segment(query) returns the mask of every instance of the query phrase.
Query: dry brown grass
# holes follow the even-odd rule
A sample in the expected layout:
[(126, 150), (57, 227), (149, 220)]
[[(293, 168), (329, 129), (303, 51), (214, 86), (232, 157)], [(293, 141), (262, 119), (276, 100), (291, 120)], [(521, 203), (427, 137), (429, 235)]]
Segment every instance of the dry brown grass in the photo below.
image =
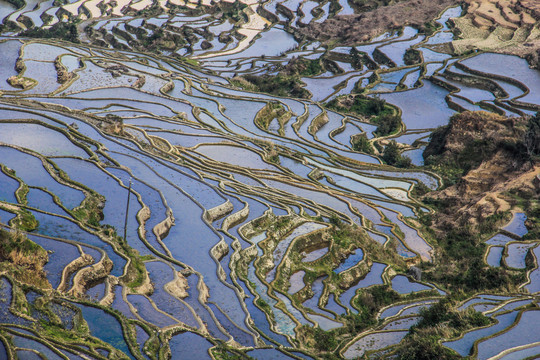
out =
[(407, 25), (416, 26), (422, 26), (426, 23), (438, 17), (443, 10), (448, 7), (453, 5), (457, 5), (461, 2), (457, 0), (406, 0), (394, 5), (381, 7), (371, 11), (360, 14), (339, 16), (332, 18), (320, 24), (314, 23), (300, 30), (305, 35), (311, 38), (316, 38), (328, 42), (334, 40), (339, 40), (340, 45), (351, 45), (366, 41), (375, 36), (396, 28)]
[(536, 6), (540, 8), (538, 4), (530, 3), (526, 5), (520, 4), (519, 0), (466, 0), (468, 7), (466, 16), (474, 20), (472, 21), (488, 27), (495, 26), (500, 26), (515, 30), (522, 26), (533, 25), (537, 22), (531, 14), (534, 15)]
[(454, 51), (459, 54), (475, 49), (501, 52), (516, 55), (527, 58), (532, 65), (538, 64), (538, 54), (540, 50), (540, 34), (537, 29), (540, 18), (540, 2), (536, 0), (466, 0), (467, 12), (463, 17), (455, 20), (455, 26), (459, 33), (460, 39), (452, 43)]

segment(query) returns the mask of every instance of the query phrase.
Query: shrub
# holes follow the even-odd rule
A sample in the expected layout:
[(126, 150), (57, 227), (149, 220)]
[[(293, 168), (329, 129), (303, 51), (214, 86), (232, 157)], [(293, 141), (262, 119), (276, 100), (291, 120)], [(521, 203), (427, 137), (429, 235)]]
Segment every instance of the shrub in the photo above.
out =
[(221, 8), (223, 12), (223, 16), (226, 17), (231, 18), (236, 22), (241, 21), (239, 20), (244, 20), (244, 11), (247, 7), (247, 5), (241, 2), (235, 2), (231, 3), (225, 2), (222, 2), (218, 3)]
[(6, 0), (13, 5), (18, 9), (20, 9), (24, 7), (25, 5), (25, 1), (23, 0)]
[(455, 302), (451, 299), (446, 297), (428, 308), (422, 308), (420, 311), (421, 320), (411, 329), (413, 332), (419, 329), (434, 327), (444, 324), (460, 332), (472, 328), (485, 326), (491, 324), (491, 319), (471, 308), (459, 311), (455, 307)]
[(387, 113), (386, 102), (384, 99), (380, 99), (380, 98), (376, 96), (371, 98), (366, 98), (356, 97), (352, 109), (356, 112), (362, 113), (366, 115), (380, 115), (384, 113)]
[(316, 343), (316, 348), (320, 351), (332, 351), (337, 346), (337, 342), (333, 333), (325, 331), (319, 328), (313, 328), (313, 336)]
[(415, 334), (406, 338), (399, 347), (396, 353), (397, 359), (404, 360), (448, 360), (461, 359), (461, 357), (439, 343), (439, 337), (428, 334)]
[(376, 117), (373, 121), (378, 125), (376, 132), (377, 136), (385, 136), (389, 135), (398, 131), (401, 125), (401, 118), (397, 115), (386, 113)]
[(431, 35), (437, 31), (440, 26), (437, 22), (433, 21), (429, 21), (425, 23), (419, 28), (419, 33), (422, 33), (427, 35)]
[(323, 69), (322, 67), (319, 59), (314, 59), (312, 60), (305, 60), (304, 62), (305, 68), (303, 69), (302, 70), (300, 74), (304, 76), (313, 76), (322, 73)]
[(349, 54), (350, 54), (352, 61), (351, 59), (351, 64), (353, 67), (353, 68), (361, 70), (363, 66), (362, 63), (362, 58), (360, 55), (359, 51), (354, 47), (352, 47)]
[(413, 65), (421, 63), (421, 58), (420, 51), (410, 48), (405, 51), (403, 58), (406, 65)]
[(24, 255), (30, 255), (36, 253), (43, 248), (31, 241), (23, 234), (19, 232), (11, 233), (5, 230), (0, 229), (0, 258), (8, 258), (11, 256), (9, 254), (13, 251), (19, 252)]
[(431, 190), (431, 189), (422, 182), (420, 181), (418, 181), (414, 186), (411, 192), (415, 196), (422, 196), (432, 191)]
[(404, 168), (410, 167), (412, 163), (410, 158), (405, 156), (401, 155), (396, 142), (393, 140), (384, 148), (382, 159), (389, 165)]
[(440, 259), (439, 269), (436, 271), (425, 272), (427, 278), (432, 281), (447, 285), (448, 288), (457, 289), (467, 292), (475, 292), (489, 290), (496, 290), (502, 288), (507, 288), (523, 282), (526, 280), (525, 272), (511, 272), (501, 267), (495, 268), (486, 265), (483, 260), (486, 246), (479, 234), (474, 232), (470, 227), (456, 227), (451, 229), (444, 235), (438, 237), (437, 242), (442, 252)]
[(354, 151), (358, 151), (370, 154), (373, 154), (374, 152), (373, 148), (365, 133), (359, 135), (355, 137), (354, 138), (352, 145), (352, 147)]
[(528, 154), (531, 157), (540, 155), (540, 112), (537, 112), (535, 116), (530, 118), (527, 125), (527, 131), (525, 135), (525, 147)]
[(333, 225), (339, 228), (340, 226), (341, 228), (342, 223), (341, 219), (335, 214), (333, 213), (329, 219), (329, 222)]
[[(302, 87), (302, 82), (298, 76), (290, 76), (279, 74), (277, 76), (261, 75), (263, 76), (251, 75), (244, 75), (242, 78), (250, 84), (254, 86), (256, 90), (278, 96), (290, 96), (300, 98), (308, 98), (310, 93)], [(236, 80), (235, 84), (245, 87), (243, 82)]]
[(58, 22), (52, 26), (48, 29), (38, 28), (32, 28), (25, 31), (21, 33), (21, 36), (31, 37), (38, 38), (55, 38), (69, 41), (75, 43), (79, 43), (77, 25), (71, 22)]
[(402, 297), (388, 285), (377, 285), (360, 291), (354, 302), (359, 311), (358, 315), (353, 316), (348, 318), (348, 330), (353, 333), (358, 332), (377, 323), (375, 315), (382, 307), (389, 305), (397, 301)]
[(361, 115), (368, 116), (378, 116), (388, 114), (392, 114), (393, 111), (391, 107), (387, 105), (385, 100), (380, 98), (376, 96), (375, 97), (355, 96), (352, 100), (346, 104), (343, 104), (347, 101), (340, 101), (343, 99), (334, 99), (326, 104), (326, 106), (332, 109), (339, 111), (350, 112)]
[(490, 324), (492, 320), (471, 308), (461, 311), (456, 310), (456, 302), (452, 299), (447, 297), (442, 299), (428, 308), (424, 308), (420, 310), (421, 320), (414, 326), (410, 329), (409, 334), (404, 341), (400, 344), (396, 353), (399, 359), (407, 360), (418, 359), (424, 360), (447, 359), (456, 359), (461, 358), (457, 354), (441, 345), (439, 340), (443, 337), (456, 336), (463, 332), (473, 328), (481, 327)]

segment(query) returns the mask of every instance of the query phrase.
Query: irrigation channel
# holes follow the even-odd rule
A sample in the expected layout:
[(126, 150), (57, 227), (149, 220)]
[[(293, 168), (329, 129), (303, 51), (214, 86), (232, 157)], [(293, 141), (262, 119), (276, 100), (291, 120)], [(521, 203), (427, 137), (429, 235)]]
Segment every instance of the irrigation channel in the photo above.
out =
[[(393, 137), (415, 164), (422, 165), (422, 153), (431, 132), (457, 111), (484, 109), (506, 115), (531, 114), (540, 109), (540, 73), (529, 68), (525, 60), (506, 55), (486, 53), (457, 57), (436, 50), (453, 38), (445, 21), (461, 15), (461, 8), (448, 8), (441, 16), (439, 30), (428, 36), (406, 26), (401, 33), (387, 33), (355, 49), (369, 57), (372, 68), (354, 68), (349, 60), (350, 47), (323, 48), (319, 42), (297, 42), (283, 24), (322, 21), (329, 16), (329, 5), (312, 1), (248, 3), (249, 20), (239, 27), (214, 16), (161, 15), (149, 18), (127, 15), (126, 9), (141, 11), (153, 3), (116, 1), (109, 15), (95, 1), (89, 0), (58, 6), (51, 1), (29, 1), (17, 12), (0, 0), (0, 17), (23, 28), (49, 26), (70, 14), (92, 24), (91, 40), (79, 44), (5, 36), (0, 39), (0, 218), (4, 228), (17, 228), (31, 217), (38, 223), (27, 236), (49, 253), (45, 268), (50, 288), (37, 291), (18, 286), (11, 277), (0, 277), (0, 358), (15, 354), (21, 359), (41, 356), (49, 359), (160, 358), (172, 353), (174, 359), (216, 359), (214, 351), (224, 343), (257, 359), (312, 359), (299, 337), (302, 327), (318, 327), (326, 331), (342, 327), (345, 315), (358, 313), (357, 291), (385, 283), (404, 297), (378, 313), (378, 324), (339, 343), (341, 357), (350, 358), (388, 355), (418, 320), (418, 312), (446, 295), (444, 290), (428, 283), (414, 281), (403, 273), (408, 266), (434, 258), (434, 248), (417, 232), (415, 218), (429, 210), (413, 199), (410, 191), (421, 183), (433, 191), (441, 185), (437, 175), (419, 170), (401, 170), (382, 164), (378, 157), (353, 150), (353, 140), (361, 134), (374, 141), (376, 126), (360, 118), (328, 110), (321, 104), (360, 86), (399, 108), (404, 125)], [(462, 303), (496, 320), (493, 325), (468, 332), (460, 339), (449, 339), (443, 344), (464, 356), (520, 358), (540, 353), (536, 331), (539, 315), (535, 294), (540, 290), (540, 271), (531, 269), (524, 293), (506, 296), (480, 294)], [(331, 52), (339, 71), (301, 78), (312, 99), (278, 97), (242, 90), (229, 84), (232, 77), (247, 74), (276, 74), (276, 66), (298, 56), (314, 59)], [(526, 230), (520, 213), (490, 241), (485, 260), (490, 266), (524, 267), (528, 253), (538, 265), (539, 243), (520, 241)], [(193, 36), (185, 47), (158, 55), (137, 51), (134, 33), (176, 28), (191, 27)], [(54, 321), (66, 329), (87, 329), (88, 337), (66, 342), (46, 340), (36, 331), (36, 325)], [(353, 225), (356, 240), (345, 243), (332, 228), (336, 222)], [(412, 47), (421, 53), (421, 62), (406, 66), (402, 55)], [(209, 4), (171, 1), (166, 4), (196, 8)], [(276, 24), (262, 16), (269, 13), (281, 19)], [(345, 0), (340, 12), (352, 11)], [(131, 198), (126, 220), (126, 199)]]

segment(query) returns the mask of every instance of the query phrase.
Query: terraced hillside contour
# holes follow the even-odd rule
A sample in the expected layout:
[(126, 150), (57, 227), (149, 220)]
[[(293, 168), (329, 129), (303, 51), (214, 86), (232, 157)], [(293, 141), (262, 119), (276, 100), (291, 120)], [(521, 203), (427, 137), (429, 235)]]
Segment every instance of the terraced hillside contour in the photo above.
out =
[[(538, 313), (538, 155), (540, 75), (524, 59), (497, 53), (460, 54), (452, 50), (459, 22), (469, 18), (473, 10), (450, 1), (433, 2), (424, 17), (398, 28), (371, 27), (363, 41), (333, 42), (307, 32), (368, 10), (384, 16), (412, 3), (405, 1), (367, 10), (358, 2), (272, 2), (90, 1), (0, 3), (2, 24), (0, 43), (0, 257), (0, 358), (97, 359), (222, 359), (417, 358), (420, 353), (432, 358), (535, 356), (539, 352), (534, 330)], [(469, 152), (450, 146), (437, 148), (450, 120), (450, 129), (470, 141), (469, 147), (486, 151)], [(496, 167), (504, 174), (505, 185), (476, 181)], [(470, 216), (451, 220), (462, 232), (448, 230), (448, 215), (462, 206)], [(471, 199), (452, 192), (478, 185)], [(484, 157), (498, 149), (505, 162)], [(484, 138), (497, 139), (494, 149), (481, 142)]]
[(538, 30), (538, 22), (540, 18), (540, 14), (537, 3), (533, 1), (493, 1), (469, 1), (466, 15), (456, 20), (455, 25), (460, 34), (460, 39), (452, 42), (453, 51), (461, 53), (475, 49), (503, 52), (527, 57), (530, 63), (537, 66), (540, 47), (540, 34)]

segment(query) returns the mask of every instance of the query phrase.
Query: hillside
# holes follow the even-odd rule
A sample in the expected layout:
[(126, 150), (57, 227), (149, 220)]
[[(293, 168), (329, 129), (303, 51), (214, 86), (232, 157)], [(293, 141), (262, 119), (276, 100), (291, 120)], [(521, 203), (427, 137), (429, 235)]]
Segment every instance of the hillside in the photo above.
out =
[(312, 23), (310, 26), (300, 29), (300, 32), (310, 38), (323, 40), (329, 42), (334, 42), (338, 41), (340, 45), (353, 45), (358, 43), (367, 41), (373, 37), (380, 34), (393, 29), (398, 29), (404, 26), (410, 26), (422, 28), (436, 18), (446, 8), (453, 5), (458, 5), (461, 1), (451, 0), (406, 0), (392, 2), (387, 6), (377, 6), (378, 1), (359, 1), (356, 3), (376, 3), (371, 6), (363, 7), (366, 11), (352, 15), (340, 15), (321, 23)]
[(443, 229), (453, 228), (455, 224), (466, 225), (476, 225), (492, 215), (510, 210), (512, 206), (505, 194), (511, 191), (518, 191), (538, 195), (538, 184), (533, 181), (540, 172), (537, 155), (540, 141), (540, 131), (532, 129), (538, 122), (538, 117), (505, 117), (485, 112), (465, 112), (452, 117), (448, 126), (443, 127), (433, 133), (431, 140), (424, 153), (426, 163), (446, 177), (447, 183), (454, 184), (436, 192), (429, 193), (423, 200), (439, 204), (439, 211), (435, 217), (436, 228)]
[(186, 359), (239, 360), (398, 359), (519, 358), (540, 353), (536, 329), (540, 318), (540, 213), (539, 198), (540, 116), (530, 116), (540, 110), (540, 72), (532, 68), (538, 30), (535, 0), (346, 0), (256, 1), (164, 0), (80, 1), (10, 0), (0, 3), (0, 222), (0, 267), (0, 360), (40, 358), (169, 360)]

